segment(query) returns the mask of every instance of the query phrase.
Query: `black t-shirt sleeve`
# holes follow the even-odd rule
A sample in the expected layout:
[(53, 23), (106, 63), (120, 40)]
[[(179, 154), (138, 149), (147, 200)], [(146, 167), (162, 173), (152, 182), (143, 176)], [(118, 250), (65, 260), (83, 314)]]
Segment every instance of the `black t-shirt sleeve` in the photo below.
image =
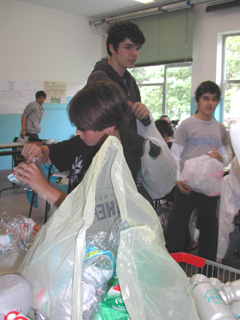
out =
[(71, 139), (49, 146), (49, 152), (50, 150), (49, 156), (51, 161), (56, 167), (60, 171), (70, 171), (69, 180), (69, 192), (71, 192), (82, 180), (86, 172), (91, 164), (92, 160), (99, 148), (98, 146), (88, 146), (81, 140), (79, 136), (76, 136)]
[(84, 150), (86, 146), (82, 141), (79, 136), (76, 136), (72, 138), (59, 143), (50, 145), (49, 148), (49, 156), (51, 161), (56, 167), (59, 171), (67, 171), (72, 169), (72, 164), (74, 163), (77, 153), (79, 153), (79, 149), (80, 149)]

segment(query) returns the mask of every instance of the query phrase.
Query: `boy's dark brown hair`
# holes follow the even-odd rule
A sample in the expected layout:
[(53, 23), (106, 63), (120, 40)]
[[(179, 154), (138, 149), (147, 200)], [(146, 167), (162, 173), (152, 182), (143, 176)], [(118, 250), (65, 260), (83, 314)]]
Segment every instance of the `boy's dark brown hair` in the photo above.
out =
[(36, 99), (36, 100), (40, 97), (44, 97), (46, 100), (46, 93), (43, 91), (37, 91), (35, 95)]
[(108, 127), (115, 126), (115, 129), (119, 129), (120, 126), (129, 122), (128, 110), (129, 110), (126, 98), (124, 94), (118, 85), (111, 81), (105, 80), (101, 80), (97, 81), (93, 81), (89, 83), (73, 97), (68, 106), (68, 112), (70, 120), (80, 131), (90, 130), (97, 131), (101, 131)]
[(201, 83), (196, 90), (195, 95), (196, 102), (199, 102), (199, 99), (202, 95), (207, 93), (212, 94), (216, 94), (217, 100), (220, 101), (221, 91), (219, 87), (215, 82), (209, 81), (205, 81)]
[(113, 44), (112, 45), (115, 51), (117, 51), (119, 46), (119, 43), (124, 41), (127, 38), (131, 40), (135, 45), (143, 45), (145, 41), (145, 38), (142, 32), (137, 25), (129, 21), (119, 21), (121, 22), (117, 22), (109, 27), (108, 31), (108, 35), (106, 43), (108, 55), (111, 56), (112, 54), (109, 48), (109, 44)]

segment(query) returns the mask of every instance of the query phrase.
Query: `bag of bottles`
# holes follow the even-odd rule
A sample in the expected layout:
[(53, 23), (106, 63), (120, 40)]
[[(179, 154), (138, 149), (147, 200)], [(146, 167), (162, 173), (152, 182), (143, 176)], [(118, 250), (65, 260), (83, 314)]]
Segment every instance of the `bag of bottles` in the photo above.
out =
[(183, 169), (181, 173), (181, 180), (185, 183), (190, 186), (192, 190), (202, 193), (208, 196), (219, 196), (221, 192), (221, 187), (223, 176), (223, 171), (224, 167), (223, 163), (207, 155), (203, 155), (198, 157), (192, 158), (185, 161)]
[[(99, 308), (93, 302), (99, 298), (103, 299), (107, 281), (114, 275), (114, 260), (116, 264), (116, 271), (122, 291), (123, 300), (131, 319), (153, 319), (163, 320), (174, 319), (183, 320), (192, 319), (195, 312), (195, 307), (190, 285), (186, 275), (165, 249), (165, 244), (161, 224), (153, 208), (146, 199), (139, 194), (124, 157), (121, 143), (115, 137), (108, 137), (94, 158), (82, 182), (74, 189), (41, 229), (19, 270), (31, 283), (33, 288), (33, 306), (53, 319), (64, 320), (97, 319)], [(107, 234), (107, 245), (102, 241), (88, 241), (100, 234)], [(116, 223), (120, 216), (122, 223)]]

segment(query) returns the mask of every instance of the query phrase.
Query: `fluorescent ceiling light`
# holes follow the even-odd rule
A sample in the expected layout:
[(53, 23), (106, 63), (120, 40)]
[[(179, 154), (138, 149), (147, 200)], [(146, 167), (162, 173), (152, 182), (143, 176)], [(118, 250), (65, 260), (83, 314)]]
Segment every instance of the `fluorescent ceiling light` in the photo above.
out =
[(148, 3), (152, 3), (156, 1), (154, 0), (135, 0), (135, 1), (146, 4)]

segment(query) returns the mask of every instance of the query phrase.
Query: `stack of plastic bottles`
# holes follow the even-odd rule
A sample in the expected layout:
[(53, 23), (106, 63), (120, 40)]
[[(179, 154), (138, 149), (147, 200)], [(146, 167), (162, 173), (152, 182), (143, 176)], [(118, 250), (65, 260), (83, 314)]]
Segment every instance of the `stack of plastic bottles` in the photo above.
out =
[(5, 212), (0, 214), (0, 262), (6, 259), (14, 252), (19, 253), (24, 256), (29, 249), (31, 245), (33, 240), (39, 229), (38, 225), (30, 218), (25, 218), (24, 216), (12, 217)]
[(223, 283), (218, 279), (213, 277), (208, 278), (208, 277), (202, 274), (195, 274), (190, 278), (191, 286), (192, 284), (193, 295), (199, 315), (199, 319), (204, 320), (214, 320), (227, 319), (229, 320), (240, 319), (240, 280), (236, 280), (231, 282)]
[[(121, 219), (117, 219), (108, 234), (101, 232), (87, 238), (86, 245), (86, 250), (83, 265), (83, 273), (82, 277), (83, 291), (83, 320), (101, 320), (104, 312), (104, 319), (114, 319), (113, 314), (114, 311), (122, 313), (124, 318), (120, 319), (130, 319), (121, 297), (120, 289), (116, 275), (116, 257), (119, 244), (120, 231), (129, 227), (127, 223), (122, 221)], [(118, 310), (114, 309), (115, 299), (118, 299), (118, 303), (120, 302), (121, 306)], [(117, 287), (119, 288), (119, 290), (113, 289)], [(108, 292), (114, 292), (114, 295)], [(110, 302), (110, 304), (108, 300), (114, 300)]]

